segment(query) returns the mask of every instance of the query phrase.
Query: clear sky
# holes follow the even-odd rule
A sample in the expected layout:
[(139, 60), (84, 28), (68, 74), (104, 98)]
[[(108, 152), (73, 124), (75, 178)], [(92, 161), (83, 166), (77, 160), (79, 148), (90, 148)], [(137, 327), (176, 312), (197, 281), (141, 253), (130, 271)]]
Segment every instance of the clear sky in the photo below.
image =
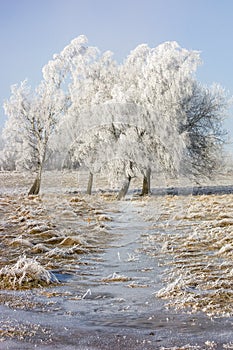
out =
[[(102, 50), (110, 50), (114, 52), (116, 61), (121, 62), (127, 54), (139, 44), (146, 43), (152, 48), (165, 41), (177, 41), (183, 48), (200, 50), (203, 64), (198, 71), (198, 78), (201, 82), (209, 84), (217, 82), (227, 89), (233, 96), (233, 0), (77, 0), (0, 0), (0, 40), (1, 46), (0, 63), (0, 105), (10, 94), (10, 86), (27, 78), (32, 86), (38, 84), (42, 77), (41, 70), (55, 52), (59, 52), (75, 37), (83, 33), (89, 38), (89, 44), (97, 47)], [(229, 130), (233, 139), (233, 118), (229, 118), (225, 125)], [(1, 106), (0, 113), (0, 126), (4, 119), (4, 112)]]

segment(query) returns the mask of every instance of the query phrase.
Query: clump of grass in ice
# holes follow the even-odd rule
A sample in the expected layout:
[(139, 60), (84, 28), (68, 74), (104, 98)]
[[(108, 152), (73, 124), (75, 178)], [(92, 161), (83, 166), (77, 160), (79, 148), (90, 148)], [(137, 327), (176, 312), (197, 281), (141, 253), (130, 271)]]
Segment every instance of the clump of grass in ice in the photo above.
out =
[(108, 277), (102, 279), (103, 282), (124, 282), (129, 281), (132, 279), (130, 278), (119, 274), (114, 272), (113, 274), (108, 276)]
[(0, 270), (0, 288), (5, 289), (26, 289), (47, 286), (51, 284), (58, 283), (57, 279), (52, 273), (47, 270), (35, 259), (28, 258), (25, 256), (21, 256), (18, 260), (14, 265), (8, 265), (4, 267)]

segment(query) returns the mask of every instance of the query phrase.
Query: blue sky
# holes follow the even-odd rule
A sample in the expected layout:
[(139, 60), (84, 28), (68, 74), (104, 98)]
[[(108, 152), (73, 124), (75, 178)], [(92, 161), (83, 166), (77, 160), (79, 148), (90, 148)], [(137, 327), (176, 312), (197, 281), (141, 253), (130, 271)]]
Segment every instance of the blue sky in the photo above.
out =
[[(201, 82), (209, 84), (217, 82), (227, 89), (233, 96), (233, 0), (77, 0), (0, 0), (0, 41), (1, 45), (0, 66), (0, 105), (10, 94), (10, 85), (21, 81), (27, 78), (33, 87), (41, 80), (41, 70), (54, 53), (59, 52), (76, 36), (84, 34), (88, 37), (90, 45), (96, 46), (102, 50), (110, 50), (114, 52), (116, 60), (121, 62), (131, 50), (141, 43), (147, 43), (152, 48), (165, 41), (177, 41), (183, 48), (200, 50), (203, 64), (199, 69), (197, 76)], [(233, 117), (229, 119), (225, 124), (233, 139)], [(0, 126), (4, 120), (4, 113), (1, 106), (0, 113)]]

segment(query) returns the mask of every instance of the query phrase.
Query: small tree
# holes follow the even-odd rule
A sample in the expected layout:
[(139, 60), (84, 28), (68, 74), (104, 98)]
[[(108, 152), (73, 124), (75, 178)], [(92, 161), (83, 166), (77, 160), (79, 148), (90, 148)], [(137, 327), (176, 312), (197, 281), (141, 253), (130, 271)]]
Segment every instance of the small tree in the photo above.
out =
[(36, 172), (36, 178), (28, 194), (38, 194), (40, 189), (42, 170), (45, 162), (49, 138), (54, 129), (57, 119), (63, 108), (63, 100), (61, 91), (52, 88), (47, 82), (43, 81), (34, 93), (25, 80), (18, 86), (16, 85), (12, 86), (12, 94), (9, 100), (4, 103), (5, 112), (8, 117), (4, 130), (4, 136), (6, 140), (6, 150), (9, 149), (9, 144), (17, 152), (16, 163), (16, 168), (23, 169), (32, 170)]

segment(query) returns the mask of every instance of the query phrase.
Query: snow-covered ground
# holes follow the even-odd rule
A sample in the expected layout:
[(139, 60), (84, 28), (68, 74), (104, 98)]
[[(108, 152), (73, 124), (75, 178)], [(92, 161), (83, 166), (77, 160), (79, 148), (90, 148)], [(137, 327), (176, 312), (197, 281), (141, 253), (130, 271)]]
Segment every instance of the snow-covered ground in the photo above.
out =
[(91, 197), (84, 194), (87, 177), (86, 172), (45, 172), (40, 196), (26, 196), (33, 178), (25, 173), (0, 173), (0, 288), (0, 321), (0, 349), (30, 349), (35, 346), (41, 349), (233, 349), (233, 313), (232, 309), (233, 301), (232, 283), (233, 269), (233, 198), (230, 175), (223, 176), (214, 182), (196, 186), (183, 179), (172, 181), (165, 178), (152, 177), (153, 194), (147, 198), (138, 197), (141, 180), (134, 180), (130, 191), (125, 200), (116, 202), (116, 192), (110, 189), (105, 179), (97, 176), (94, 182), (94, 192)]

